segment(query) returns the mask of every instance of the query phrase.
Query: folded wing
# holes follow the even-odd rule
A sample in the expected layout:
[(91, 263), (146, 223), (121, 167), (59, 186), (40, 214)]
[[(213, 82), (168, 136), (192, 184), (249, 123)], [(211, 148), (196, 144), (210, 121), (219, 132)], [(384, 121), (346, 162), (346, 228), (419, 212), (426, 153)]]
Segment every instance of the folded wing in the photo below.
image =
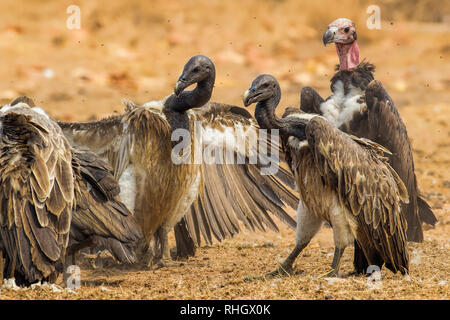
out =
[(54, 279), (63, 269), (65, 251), (68, 243), (70, 225), (74, 200), (74, 190), (71, 148), (57, 126), (44, 116), (34, 112), (26, 104), (18, 104), (14, 107), (6, 106), (0, 111), (0, 242), (6, 255), (5, 277), (15, 276), (18, 283), (29, 283), (50, 278)]
[(370, 264), (375, 264), (381, 258), (392, 271), (408, 272), (408, 254), (406, 244), (406, 221), (400, 210), (401, 203), (408, 201), (408, 193), (402, 181), (395, 171), (389, 165), (383, 153), (388, 152), (385, 148), (371, 141), (344, 134), (320, 117), (315, 117), (307, 124), (306, 131), (308, 143), (313, 151), (316, 164), (325, 182), (337, 191), (340, 202), (349, 209), (353, 217), (348, 217), (352, 227), (351, 219), (356, 218), (356, 226), (351, 229), (355, 237), (365, 254)]

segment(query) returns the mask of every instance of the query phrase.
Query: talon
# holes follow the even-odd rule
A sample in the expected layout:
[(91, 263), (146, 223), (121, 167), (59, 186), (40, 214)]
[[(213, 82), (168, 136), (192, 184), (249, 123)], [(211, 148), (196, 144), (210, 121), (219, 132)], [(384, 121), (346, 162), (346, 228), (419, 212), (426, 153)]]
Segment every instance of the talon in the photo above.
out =
[(332, 277), (338, 277), (338, 275), (339, 275), (337, 270), (335, 269), (331, 269), (330, 271), (324, 274), (319, 276), (319, 279), (323, 278)]
[(281, 276), (282, 277), (286, 276), (290, 276), (293, 274), (293, 270), (291, 265), (287, 266), (279, 265), (281, 266), (274, 271), (268, 273), (263, 277), (267, 279), (268, 279)]

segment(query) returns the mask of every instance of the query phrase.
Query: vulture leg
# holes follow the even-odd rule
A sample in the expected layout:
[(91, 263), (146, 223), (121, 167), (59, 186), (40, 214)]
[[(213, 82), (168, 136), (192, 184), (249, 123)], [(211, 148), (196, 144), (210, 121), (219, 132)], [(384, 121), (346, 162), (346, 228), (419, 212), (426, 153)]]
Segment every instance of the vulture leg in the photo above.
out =
[(335, 277), (339, 275), (339, 271), (341, 259), (346, 247), (354, 242), (354, 238), (349, 226), (345, 217), (345, 213), (341, 211), (339, 214), (330, 213), (330, 222), (332, 226), (334, 235), (335, 248), (333, 260), (331, 266), (331, 270), (324, 277)]
[(308, 113), (321, 114), (320, 108), (320, 104), (325, 101), (324, 100), (313, 88), (309, 87), (304, 87), (301, 91), (300, 108), (302, 111)]
[(158, 255), (158, 259), (157, 263), (158, 267), (160, 267), (167, 266), (169, 262), (171, 259), (168, 241), (168, 234), (170, 229), (164, 226), (162, 226), (158, 229), (157, 234), (157, 236), (159, 241), (160, 247), (160, 255)]
[(149, 242), (149, 243), (144, 246), (144, 257), (145, 265), (152, 270), (155, 259), (158, 257), (158, 230), (157, 230)]
[(356, 240), (354, 242), (354, 270), (351, 274), (351, 275), (355, 274), (356, 275), (361, 274), (365, 274), (367, 269), (369, 266), (369, 264), (364, 254), (364, 253)]
[(339, 275), (339, 271), (341, 259), (344, 252), (345, 251), (345, 247), (339, 248), (340, 247), (335, 247), (334, 255), (331, 267), (332, 270), (327, 273), (324, 277), (336, 277)]
[(284, 276), (292, 274), (293, 270), (292, 266), (298, 256), (301, 252), (309, 243), (314, 236), (319, 230), (322, 224), (322, 220), (312, 213), (305, 207), (301, 201), (300, 201), (298, 206), (297, 213), (296, 245), (290, 254), (280, 266), (278, 269), (265, 275), (266, 279), (267, 278), (278, 276)]
[(91, 237), (89, 237), (85, 239), (85, 240), (78, 243), (72, 245), (67, 251), (67, 256), (71, 256), (71, 263), (72, 265), (76, 265), (77, 264), (76, 257), (77, 253), (83, 249), (86, 248), (91, 247), (95, 245), (94, 239)]
[(304, 248), (308, 245), (309, 241), (306, 243), (297, 243), (294, 248), (290, 254), (284, 261), (276, 270), (266, 274), (264, 278), (271, 278), (277, 276), (282, 276), (291, 275), (293, 272), (293, 264), (298, 256)]
[(181, 221), (177, 223), (174, 229), (175, 238), (176, 242), (176, 252), (173, 259), (186, 259), (190, 256), (195, 256), (196, 247), (194, 242), (190, 235), (186, 222), (186, 217), (183, 217)]
[[(88, 247), (92, 247), (95, 243), (92, 237), (88, 237), (83, 241), (79, 243), (72, 245), (68, 250), (68, 255), (74, 256), (81, 250)], [(74, 259), (73, 262), (75, 262)]]

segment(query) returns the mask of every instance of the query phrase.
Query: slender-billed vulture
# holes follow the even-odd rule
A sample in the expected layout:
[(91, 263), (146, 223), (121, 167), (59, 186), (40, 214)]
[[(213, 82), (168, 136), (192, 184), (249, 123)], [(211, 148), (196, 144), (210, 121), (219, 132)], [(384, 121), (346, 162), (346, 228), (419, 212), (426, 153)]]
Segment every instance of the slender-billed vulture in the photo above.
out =
[[(247, 139), (258, 136), (258, 125), (244, 108), (219, 103), (209, 102), (215, 81), (215, 66), (209, 58), (203, 55), (196, 55), (187, 62), (174, 88), (174, 93), (159, 101), (150, 101), (140, 106), (126, 100), (126, 110), (124, 114), (103, 119), (99, 121), (82, 123), (58, 123), (71, 144), (86, 147), (106, 159), (112, 166), (121, 187), (121, 198), (133, 212), (143, 230), (146, 239), (143, 247), (149, 254), (147, 262), (151, 264), (164, 265), (169, 260), (168, 233), (174, 226), (178, 251), (189, 251), (192, 255), (194, 243), (199, 245), (202, 237), (209, 244), (214, 238), (221, 240), (238, 232), (240, 222), (250, 229), (279, 229), (269, 212), (295, 229), (295, 220), (284, 211), (284, 204), (295, 206), (298, 199), (287, 186), (293, 185), (293, 179), (289, 172), (280, 167), (274, 175), (262, 175), (262, 163), (251, 163), (247, 160), (256, 152), (253, 146), (244, 150), (236, 148), (236, 138), (241, 137)], [(244, 162), (240, 163), (197, 161), (196, 152), (203, 154), (209, 148), (225, 153), (230, 149), (232, 158), (244, 158)], [(174, 161), (173, 156), (178, 154), (178, 148), (184, 140), (196, 151), (184, 154), (187, 161)], [(195, 88), (190, 91), (184, 89), (194, 84)], [(182, 133), (189, 133), (187, 138), (182, 137)]]
[(301, 251), (305, 248), (324, 222), (328, 222), (333, 229), (335, 248), (334, 256), (328, 276), (338, 276), (341, 257), (346, 247), (356, 241), (370, 265), (376, 265), (380, 268), (384, 265), (394, 272), (407, 273), (409, 267), (406, 234), (406, 221), (400, 210), (401, 203), (408, 201), (407, 190), (399, 177), (389, 164), (384, 154), (390, 152), (383, 147), (369, 140), (346, 134), (331, 124), (322, 116), (289, 109), (281, 119), (276, 117), (275, 110), (281, 98), (281, 91), (278, 83), (272, 75), (261, 75), (256, 78), (249, 89), (244, 95), (244, 102), (246, 106), (256, 102), (255, 116), (262, 128), (279, 129), (284, 148), (300, 194), (300, 200), (297, 211), (296, 245), (292, 252), (276, 271), (267, 275), (271, 276), (290, 272), (294, 261)]

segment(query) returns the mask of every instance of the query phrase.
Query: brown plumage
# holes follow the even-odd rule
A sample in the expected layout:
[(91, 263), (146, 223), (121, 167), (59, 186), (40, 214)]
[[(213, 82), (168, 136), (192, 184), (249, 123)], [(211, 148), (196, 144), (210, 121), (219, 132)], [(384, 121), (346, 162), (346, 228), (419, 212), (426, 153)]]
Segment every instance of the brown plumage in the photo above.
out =
[[(268, 211), (293, 228), (295, 228), (295, 222), (284, 210), (285, 203), (294, 209), (299, 199), (289, 190), (288, 186), (293, 187), (293, 180), (290, 174), (280, 167), (275, 176), (261, 175), (260, 164), (250, 164), (248, 153), (245, 157), (245, 165), (229, 164), (211, 164), (203, 163), (201, 167), (204, 185), (197, 200), (193, 205), (186, 217), (187, 225), (193, 237), (196, 244), (200, 246), (200, 233), (207, 243), (211, 245), (212, 239), (209, 230), (213, 233), (215, 238), (219, 240), (232, 236), (240, 231), (238, 220), (251, 230), (264, 230), (268, 227), (278, 232), (278, 228)], [(234, 106), (215, 103), (209, 103), (197, 111), (194, 117), (195, 121), (201, 121), (205, 128), (213, 128), (222, 133), (228, 129), (240, 125), (245, 129), (244, 137), (257, 136), (259, 127), (248, 112), (244, 109)], [(252, 146), (250, 153), (257, 153), (256, 146)], [(270, 141), (266, 141), (270, 147)], [(204, 219), (197, 219), (204, 216)]]
[(345, 248), (356, 240), (369, 264), (381, 267), (384, 263), (393, 272), (408, 273), (409, 261), (406, 243), (406, 221), (400, 210), (401, 203), (409, 201), (407, 191), (403, 183), (384, 155), (388, 150), (372, 141), (345, 134), (320, 116), (288, 110), (283, 119), (277, 119), (274, 112), (282, 94), (277, 82), (272, 76), (262, 75), (255, 79), (245, 98), (245, 105), (258, 102), (255, 114), (261, 125), (279, 128), (286, 151), (289, 155), (288, 160), (295, 177), (301, 200), (298, 209), (296, 246), (291, 254), (276, 273), (290, 271), (293, 263), (298, 255), (320, 228), (322, 222), (326, 221), (332, 226), (336, 245), (332, 268), (329, 276), (338, 274), (339, 262)]
[[(297, 184), (303, 201), (326, 221), (333, 226), (330, 216), (330, 208), (333, 204), (326, 201), (327, 197), (322, 197), (316, 190), (325, 189), (328, 193), (332, 191), (337, 193), (340, 204), (346, 208), (353, 216), (346, 217), (353, 235), (359, 244), (368, 260), (369, 265), (381, 265), (385, 263), (388, 268), (394, 272), (404, 273), (408, 271), (408, 254), (406, 244), (406, 222), (400, 211), (401, 202), (408, 202), (408, 195), (405, 186), (394, 170), (390, 167), (383, 153), (389, 154), (388, 150), (370, 141), (346, 135), (334, 127), (323, 118), (317, 117), (310, 120), (306, 127), (306, 138), (311, 149), (302, 154), (301, 150), (290, 149), (291, 153), (297, 152), (297, 171)], [(308, 190), (315, 190), (314, 195)], [(307, 180), (307, 184), (301, 182)]]
[[(177, 247), (193, 254), (192, 244), (199, 245), (202, 236), (208, 244), (215, 238), (220, 240), (239, 231), (239, 221), (251, 229), (258, 228), (263, 230), (267, 227), (277, 230), (276, 224), (268, 213), (269, 211), (294, 228), (296, 223), (283, 209), (284, 203), (293, 204), (297, 199), (283, 183), (293, 179), (285, 170), (280, 170), (277, 176), (262, 176), (258, 165), (249, 164), (247, 154), (242, 155), (248, 161), (240, 165), (195, 163), (195, 151), (189, 154), (190, 163), (175, 164), (172, 160), (172, 150), (181, 140), (172, 141), (170, 137), (180, 129), (187, 130), (192, 148), (202, 153), (206, 147), (196, 135), (196, 130), (204, 131), (203, 139), (209, 139), (212, 143), (224, 138), (222, 149), (226, 149), (226, 131), (240, 127), (244, 136), (256, 134), (258, 126), (247, 111), (238, 107), (209, 102), (215, 78), (214, 64), (206, 56), (195, 56), (188, 61), (175, 88), (175, 93), (160, 101), (150, 101), (140, 107), (126, 100), (126, 112), (122, 115), (90, 123), (59, 123), (72, 145), (84, 146), (106, 159), (112, 166), (123, 191), (133, 191), (128, 194), (121, 194), (122, 199), (134, 214), (142, 228), (146, 239), (145, 244), (150, 250), (150, 263), (154, 257), (162, 264), (169, 257), (167, 234), (180, 220), (184, 219), (176, 228)], [(191, 91), (183, 91), (187, 86), (197, 82), (197, 87)], [(235, 160), (238, 153), (234, 149), (233, 154)]]
[[(417, 185), (417, 181), (414, 171), (414, 163), (410, 141), (408, 137), (406, 128), (392, 100), (380, 82), (374, 79), (373, 73), (376, 69), (373, 64), (363, 61), (358, 64), (353, 68), (342, 68), (331, 78), (331, 87), (332, 95), (325, 100), (313, 89), (308, 87), (302, 89), (300, 107), (303, 112), (321, 114), (345, 132), (361, 137), (368, 138), (390, 150), (389, 162), (405, 184), (409, 195), (409, 203), (402, 203), (402, 211), (406, 217), (408, 228), (407, 233), (408, 241), (423, 242), (422, 221), (433, 226), (437, 220), (431, 209), (421, 195)], [(349, 28), (354, 28), (354, 24), (348, 19), (339, 19), (331, 23), (323, 37), (325, 43), (335, 42), (337, 47), (353, 46), (356, 41), (356, 35), (354, 41), (345, 43), (342, 39), (346, 39), (345, 32)], [(349, 53), (343, 50), (339, 56), (341, 64), (349, 60)], [(354, 61), (359, 61), (359, 49), (358, 58)]]
[(3, 107), (0, 111), (1, 144), (0, 163), (0, 186), (1, 190), (0, 213), (0, 244), (6, 260), (4, 271), (6, 277), (16, 276), (16, 281), (30, 283), (43, 279), (55, 280), (57, 275), (63, 271), (65, 250), (68, 244), (71, 218), (74, 201), (74, 181), (72, 167), (72, 156), (70, 146), (62, 134), (57, 134), (59, 129), (43, 116), (34, 112), (26, 104), (18, 104), (17, 107)]
[[(406, 128), (392, 100), (380, 82), (376, 80), (368, 80), (373, 78), (373, 74), (358, 72), (359, 66), (353, 71), (339, 71), (333, 78), (335, 83), (341, 80), (344, 84), (343, 89), (350, 92), (352, 86), (356, 85), (361, 90), (359, 99), (360, 109), (351, 114), (345, 121), (337, 122), (338, 126), (342, 131), (372, 140), (382, 145), (391, 151), (389, 158), (390, 164), (397, 172), (408, 189), (409, 195), (409, 203), (402, 204), (402, 211), (405, 215), (408, 225), (408, 240), (419, 242), (423, 241), (422, 221), (433, 226), (437, 221), (430, 207), (421, 196), (414, 171), (414, 163), (411, 145)], [(324, 116), (332, 122), (336, 123), (332, 117), (323, 108), (333, 97), (334, 93), (325, 101), (311, 88), (307, 87), (302, 90), (300, 110), (310, 113), (316, 113)], [(352, 99), (351, 95), (346, 99)], [(356, 78), (356, 74), (361, 75)], [(346, 108), (341, 106), (342, 110)]]
[(120, 200), (120, 188), (118, 183), (114, 178), (111, 166), (89, 150), (73, 148), (73, 159), (72, 164), (76, 178), (75, 185), (75, 194), (76, 204), (72, 216), (70, 239), (69, 254), (75, 254), (77, 249), (88, 246), (108, 250), (118, 262), (130, 264), (137, 262), (137, 258), (135, 250), (138, 242), (143, 236), (140, 228), (132, 214)]
[[(26, 103), (28, 99), (17, 99), (12, 103), (0, 109), (0, 248), (4, 259), (4, 266), (0, 271), (6, 277), (15, 277), (18, 284), (27, 284), (42, 280), (54, 281), (63, 270), (69, 237), (76, 228), (81, 236), (97, 235), (111, 239), (115, 239), (128, 244), (135, 240), (134, 235), (139, 236), (139, 230), (131, 236), (123, 234), (129, 231), (122, 226), (111, 227), (110, 223), (114, 220), (118, 212), (100, 206), (106, 201), (95, 197), (101, 194), (95, 185), (87, 186), (91, 182), (83, 172), (88, 169), (78, 162), (83, 156), (81, 152), (73, 151), (57, 124), (48, 117), (40, 108), (30, 108)], [(97, 230), (95, 220), (101, 219), (102, 213), (109, 213), (109, 221), (102, 221), (103, 225)], [(131, 226), (134, 222), (128, 219), (120, 221), (126, 226)], [(107, 205), (120, 206), (116, 199), (111, 199)], [(125, 213), (127, 209), (123, 206), (118, 211)], [(85, 216), (78, 219), (79, 223), (74, 221), (81, 215)]]

